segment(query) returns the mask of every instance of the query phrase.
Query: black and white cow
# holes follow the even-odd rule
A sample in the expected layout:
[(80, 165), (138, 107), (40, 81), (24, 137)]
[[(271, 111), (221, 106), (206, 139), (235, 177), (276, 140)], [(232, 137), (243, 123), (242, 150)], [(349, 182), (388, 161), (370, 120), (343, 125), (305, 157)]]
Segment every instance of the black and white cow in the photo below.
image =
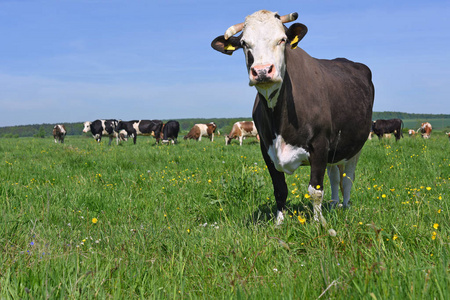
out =
[[(322, 215), (322, 207), (324, 174), (327, 167), (332, 189), (331, 202), (334, 206), (339, 203), (339, 187), (341, 182), (343, 187), (343, 205), (347, 206), (360, 152), (370, 132), (374, 94), (371, 71), (367, 66), (341, 58), (330, 60), (313, 58), (296, 45), (307, 34), (307, 27), (297, 22), (288, 28), (282, 24), (296, 20), (299, 14), (295, 13), (281, 17), (273, 12), (263, 10), (246, 17), (245, 22), (230, 27), (225, 34), (214, 39), (211, 45), (215, 50), (231, 55), (237, 49), (243, 49), (245, 56), (250, 86), (255, 86), (258, 91), (253, 110), (253, 118), (261, 140), (260, 147), (272, 179), (277, 206), (277, 224), (283, 221), (288, 191), (284, 173), (291, 174), (301, 165), (311, 165), (308, 191), (313, 201), (314, 219), (326, 226), (326, 222)], [(345, 178), (340, 175), (340, 169), (346, 174)], [(242, 30), (242, 35), (233, 36)]]
[(389, 134), (393, 133), (397, 141), (401, 138), (403, 137), (402, 129), (403, 127), (403, 121), (400, 119), (389, 119), (387, 120), (381, 119), (372, 122), (372, 130), (378, 137), (380, 140), (385, 134)]
[(122, 130), (126, 131), (129, 137), (133, 137), (134, 144), (136, 144), (137, 135), (153, 136), (156, 140), (156, 143), (159, 143), (163, 122), (159, 120), (134, 120), (132, 121), (119, 121), (116, 130), (118, 132)]
[(55, 125), (53, 129), (53, 134), (55, 143), (61, 142), (59, 143), (64, 143), (64, 140), (67, 133), (65, 126), (62, 124), (57, 124), (59, 125)]
[(162, 134), (161, 132), (162, 144), (169, 143), (169, 141), (172, 141), (172, 144), (176, 144), (177, 142), (178, 135), (180, 130), (180, 125), (178, 121), (174, 120), (170, 120), (165, 124), (163, 125)]
[(84, 123), (84, 127), (83, 132), (86, 133), (90, 131), (95, 139), (100, 143), (102, 136), (108, 136), (109, 138), (109, 145), (111, 145), (112, 140), (115, 136), (117, 139), (116, 143), (118, 144), (118, 142), (119, 142), (117, 133), (115, 130), (116, 126), (117, 128), (118, 121), (114, 119), (110, 119), (106, 120), (96, 120), (92, 122), (88, 121)]

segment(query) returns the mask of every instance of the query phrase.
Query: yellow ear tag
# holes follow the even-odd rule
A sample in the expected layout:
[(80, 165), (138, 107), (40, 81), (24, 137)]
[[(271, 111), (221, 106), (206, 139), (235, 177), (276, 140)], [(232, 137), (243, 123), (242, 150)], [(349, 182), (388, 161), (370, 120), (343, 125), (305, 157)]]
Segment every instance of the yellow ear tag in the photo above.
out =
[(224, 48), (225, 50), (229, 50), (233, 51), (237, 49), (230, 44), (226, 45)]
[[(298, 36), (294, 36), (296, 37), (291, 41), (290, 45), (291, 43), (291, 48), (294, 49), (296, 48), (299, 41)], [(295, 43), (295, 47), (294, 45)]]

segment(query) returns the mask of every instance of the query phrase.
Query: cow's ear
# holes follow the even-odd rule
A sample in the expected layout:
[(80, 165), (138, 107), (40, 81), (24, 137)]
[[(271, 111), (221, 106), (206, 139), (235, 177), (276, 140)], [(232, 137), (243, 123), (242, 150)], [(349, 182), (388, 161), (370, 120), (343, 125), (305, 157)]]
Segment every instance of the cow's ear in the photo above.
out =
[(295, 23), (290, 26), (286, 32), (286, 34), (291, 45), (291, 48), (294, 49), (296, 48), (300, 40), (302, 40), (305, 35), (306, 35), (307, 31), (307, 27), (303, 24), (299, 23)]
[(220, 36), (214, 39), (211, 44), (211, 47), (216, 50), (220, 52), (228, 55), (232, 55), (234, 51), (240, 48), (242, 48), (240, 40), (241, 39), (241, 35), (237, 36), (239, 37), (233, 37), (235, 36), (230, 37), (227, 41), (224, 37), (225, 36)]

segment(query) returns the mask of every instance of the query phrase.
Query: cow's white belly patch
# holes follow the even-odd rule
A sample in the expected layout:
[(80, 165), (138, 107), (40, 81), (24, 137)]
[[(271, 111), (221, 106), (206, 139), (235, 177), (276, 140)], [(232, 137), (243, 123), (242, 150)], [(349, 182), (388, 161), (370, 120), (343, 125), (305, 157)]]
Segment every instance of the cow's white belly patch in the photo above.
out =
[(304, 149), (305, 148), (290, 145), (285, 142), (281, 135), (276, 135), (276, 137), (273, 141), (273, 144), (269, 146), (268, 154), (274, 164), (275, 167), (278, 171), (287, 173), (288, 174), (292, 174), (300, 165), (309, 163), (309, 152)]

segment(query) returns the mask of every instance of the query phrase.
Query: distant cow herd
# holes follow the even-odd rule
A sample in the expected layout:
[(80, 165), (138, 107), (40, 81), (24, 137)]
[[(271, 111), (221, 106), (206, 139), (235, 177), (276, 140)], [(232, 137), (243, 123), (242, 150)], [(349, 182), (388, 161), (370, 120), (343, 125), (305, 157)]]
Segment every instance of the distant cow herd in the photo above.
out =
[[(156, 139), (156, 143), (169, 144), (167, 143), (177, 144), (178, 135), (180, 131), (180, 126), (179, 122), (175, 120), (171, 120), (165, 123), (159, 120), (142, 120), (124, 121), (113, 119), (99, 119), (92, 122), (88, 121), (84, 123), (83, 133), (91, 132), (95, 140), (100, 143), (102, 136), (109, 136), (109, 146), (115, 137), (117, 145), (121, 141), (126, 141), (132, 137), (134, 145), (138, 135), (148, 136), (152, 136)], [(368, 138), (371, 139), (373, 134), (377, 135), (379, 139), (384, 138), (390, 138), (393, 134), (397, 142), (403, 135), (403, 121), (400, 119), (380, 119), (372, 122), (372, 127)], [(238, 139), (241, 147), (244, 139), (248, 137), (254, 137), (259, 141), (259, 134), (253, 121), (240, 121), (233, 124), (232, 128), (229, 134), (225, 136), (225, 145), (229, 145), (233, 139)], [(195, 124), (184, 138), (185, 140), (190, 139), (201, 141), (202, 137), (208, 137), (210, 141), (214, 141), (214, 135), (218, 126), (213, 122), (205, 124)], [(411, 138), (419, 134), (426, 139), (430, 138), (432, 130), (432, 125), (428, 122), (424, 122), (417, 130), (409, 129), (408, 134)], [(63, 124), (54, 125), (53, 131), (53, 135), (55, 143), (64, 143), (64, 141), (67, 131)], [(450, 132), (444, 133), (448, 136), (450, 142)]]
[[(180, 130), (180, 126), (179, 122), (175, 120), (171, 120), (165, 123), (160, 120), (139, 120), (125, 121), (113, 119), (99, 119), (94, 121), (86, 121), (83, 125), (83, 133), (91, 132), (94, 139), (100, 144), (102, 137), (109, 137), (109, 145), (111, 145), (113, 139), (116, 138), (116, 144), (119, 144), (119, 141), (127, 141), (130, 137), (136, 145), (137, 135), (150, 136), (155, 137), (156, 143), (169, 144), (167, 143), (177, 144)], [(247, 137), (256, 137), (259, 142), (259, 137), (253, 121), (241, 121), (234, 124), (230, 133), (225, 138), (225, 144), (229, 145), (232, 139), (238, 139), (242, 147), (242, 140)], [(208, 137), (210, 141), (214, 141), (214, 135), (218, 126), (213, 122), (205, 124), (195, 124), (184, 138), (185, 140), (189, 139), (193, 139), (197, 141), (201, 141), (202, 137)], [(54, 125), (53, 132), (55, 143), (64, 143), (64, 139), (67, 132), (63, 124)]]
[(172, 142), (172, 144), (176, 144), (180, 128), (179, 122), (175, 120), (171, 120), (164, 124), (161, 120), (139, 120), (125, 121), (113, 119), (105, 119), (101, 120), (96, 120), (92, 122), (88, 121), (84, 123), (83, 133), (91, 132), (93, 137), (99, 142), (103, 136), (109, 137), (109, 146), (115, 137), (117, 145), (121, 140), (126, 141), (130, 138), (132, 138), (135, 145), (138, 135), (148, 136), (152, 136), (156, 139), (156, 143), (160, 143), (161, 138), (163, 143), (167, 143)]

